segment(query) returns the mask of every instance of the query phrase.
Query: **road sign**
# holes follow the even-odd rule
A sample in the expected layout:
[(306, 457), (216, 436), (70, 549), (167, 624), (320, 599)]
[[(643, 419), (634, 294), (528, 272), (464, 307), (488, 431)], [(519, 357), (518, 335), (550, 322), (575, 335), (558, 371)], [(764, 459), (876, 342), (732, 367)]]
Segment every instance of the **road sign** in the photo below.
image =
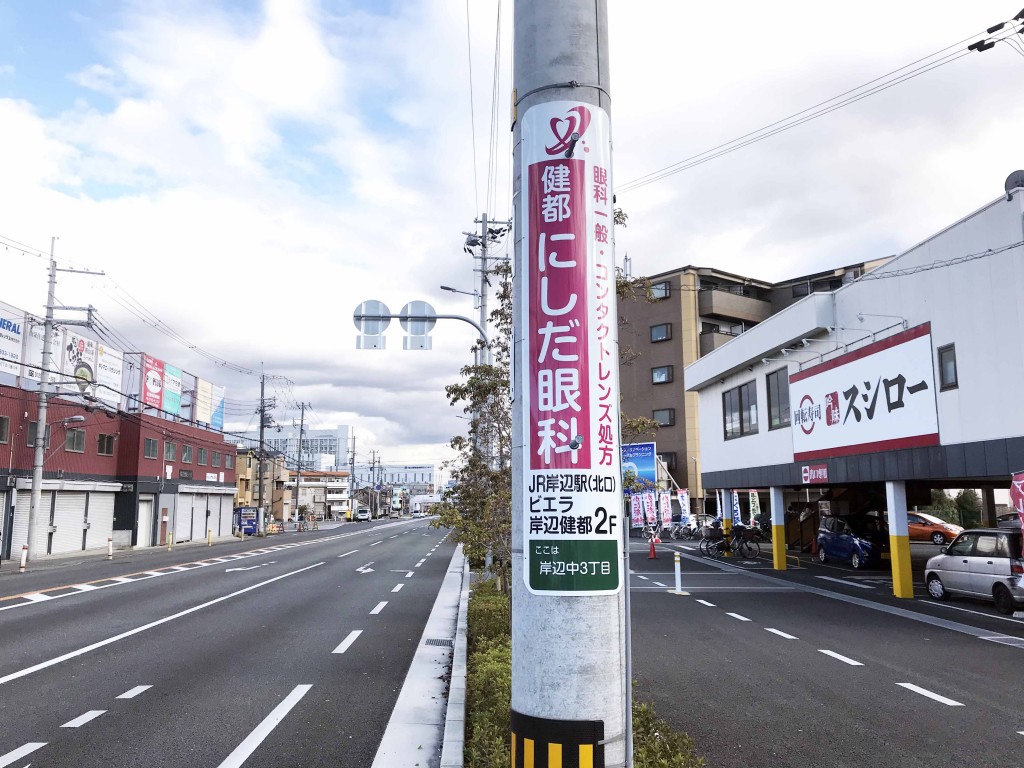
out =
[(415, 316), (425, 318), (415, 320), (401, 319), (400, 324), (407, 334), (403, 341), (403, 350), (431, 350), (431, 338), (429, 334), (436, 324), (436, 310), (426, 301), (416, 300), (406, 304), (400, 314), (404, 316)]
[(385, 341), (384, 332), (390, 324), (390, 310), (383, 302), (375, 300), (369, 300), (361, 303), (356, 309), (353, 316), (354, 323), (360, 334), (357, 338), (357, 349), (385, 349)]

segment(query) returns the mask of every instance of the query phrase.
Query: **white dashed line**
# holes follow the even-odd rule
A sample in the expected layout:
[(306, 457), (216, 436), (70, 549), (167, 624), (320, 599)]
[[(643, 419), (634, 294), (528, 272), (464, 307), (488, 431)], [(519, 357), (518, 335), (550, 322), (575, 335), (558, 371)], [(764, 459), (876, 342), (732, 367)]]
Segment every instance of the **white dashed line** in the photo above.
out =
[(381, 544), (383, 540), (381, 540), (370, 544), (371, 547), (374, 546)]
[(726, 616), (727, 615), (741, 621), (746, 622), (752, 621), (750, 619), (739, 614), (730, 612), (727, 612)]
[(942, 696), (910, 683), (897, 683), (897, 685), (939, 702), (948, 706), (965, 706), (961, 703), (956, 701)]
[(134, 698), (152, 687), (151, 685), (141, 685), (135, 687), (116, 697), (118, 699), (130, 699)]
[(818, 649), (820, 653), (829, 656), (852, 666), (864, 666), (861, 662), (852, 659), (830, 650), (822, 649)]
[(73, 588), (81, 592), (93, 591), (99, 588), (95, 586), (88, 584), (80, 584), (78, 585), (74, 585)]
[(397, 538), (397, 534), (389, 537), (387, 538), (392, 539)]
[(381, 601), (376, 605), (374, 609), (370, 611), (370, 615), (376, 615), (380, 613), (387, 604), (387, 601)]
[(312, 685), (299, 685), (274, 709), (217, 768), (239, 768), (289, 712), (305, 695), (311, 689)]
[(406, 575), (406, 578), (410, 578), (414, 575), (414, 571), (408, 571)]
[(63, 728), (77, 728), (95, 719), (105, 713), (107, 710), (93, 710), (87, 712), (59, 727)]
[(653, 584), (660, 587), (665, 587), (666, 585), (660, 582), (656, 581), (652, 581)]
[(715, 604), (712, 603), (702, 599), (697, 599), (696, 602), (709, 607), (715, 607)]
[(772, 628), (765, 628), (765, 630), (778, 636), (788, 639), (793, 640), (797, 640), (798, 638), (794, 636), (776, 629)]
[(353, 550), (338, 556), (338, 558), (341, 558), (352, 554), (359, 551), (360, 550)]
[(344, 654), (362, 632), (362, 630), (353, 630), (332, 652), (332, 654)]
[(404, 585), (404, 583), (398, 583), (391, 591), (392, 593), (396, 593), (400, 591)]
[(640, 579), (645, 580), (649, 580), (648, 577), (640, 575), (637, 575), (637, 578)]
[(426, 560), (422, 559), (413, 567), (417, 568), (421, 566), (425, 561)]
[(0, 768), (4, 768), (46, 745), (46, 742), (35, 742), (28, 743), (6, 754), (0, 756)]
[(32, 593), (23, 595), (23, 598), (32, 602), (40, 602), (50, 600), (54, 598), (49, 595), (42, 593)]

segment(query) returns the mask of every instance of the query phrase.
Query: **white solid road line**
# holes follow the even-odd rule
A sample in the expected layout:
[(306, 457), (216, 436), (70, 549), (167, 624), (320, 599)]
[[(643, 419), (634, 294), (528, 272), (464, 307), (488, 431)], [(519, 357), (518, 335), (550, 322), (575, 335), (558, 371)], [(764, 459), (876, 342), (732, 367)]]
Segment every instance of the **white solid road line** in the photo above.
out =
[(379, 614), (387, 604), (387, 601), (381, 601), (376, 605), (374, 609), (370, 611), (370, 614), (373, 615)]
[(320, 562), (295, 571), (283, 574), (179, 612), (128, 631), (108, 638), (48, 660), (9, 674), (0, 678), (1, 685), (82, 655), (174, 620), (178, 619), (237, 596), (247, 593), (288, 577), (302, 573), (325, 564)]
[(359, 551), (360, 550), (353, 550), (338, 556), (338, 558), (341, 558), (352, 554)]
[(384, 541), (382, 540), (370, 544), (371, 547), (374, 546), (381, 544)]
[(217, 768), (239, 768), (245, 761), (259, 746), (288, 713), (306, 694), (311, 689), (313, 685), (299, 685), (254, 729)]
[(776, 629), (766, 627), (765, 630), (778, 636), (788, 639), (793, 640), (797, 640), (798, 638), (794, 636)]
[(709, 607), (715, 607), (715, 604), (712, 603), (702, 599), (697, 599), (696, 602)]
[(752, 620), (739, 614), (730, 612), (727, 612), (726, 616), (727, 615), (741, 621), (748, 622)]
[(814, 577), (816, 578), (842, 584), (847, 586), (851, 586), (863, 589), (874, 589), (874, 586), (862, 584), (832, 577), (824, 576), (819, 576)]
[(32, 742), (24, 745), (6, 754), (0, 756), (0, 768), (4, 768), (46, 745), (46, 742)]
[(95, 719), (106, 712), (106, 710), (93, 710), (87, 712), (60, 726), (62, 728), (77, 728)]
[(824, 654), (852, 666), (863, 666), (862, 663), (842, 655), (830, 650), (822, 649), (818, 649), (820, 653)]
[(152, 687), (151, 685), (139, 685), (116, 697), (118, 699), (132, 699)]
[(956, 701), (942, 696), (910, 683), (897, 683), (897, 685), (939, 702), (948, 706), (965, 706), (961, 703)]
[(344, 654), (362, 632), (362, 630), (353, 630), (332, 652), (332, 654)]
[(404, 585), (404, 583), (399, 583), (392, 589), (392, 593), (396, 593), (400, 591)]

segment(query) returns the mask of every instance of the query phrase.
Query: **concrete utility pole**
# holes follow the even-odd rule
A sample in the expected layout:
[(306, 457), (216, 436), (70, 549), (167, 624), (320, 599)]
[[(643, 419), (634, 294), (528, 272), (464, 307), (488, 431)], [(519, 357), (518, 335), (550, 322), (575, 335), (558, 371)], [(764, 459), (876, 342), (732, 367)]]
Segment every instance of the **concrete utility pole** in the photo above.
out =
[(624, 548), (619, 423), (618, 359), (611, 161), (607, 0), (516, 0), (514, 42), (514, 187), (516, 238), (513, 296), (514, 317), (513, 492), (512, 686), (511, 690), (513, 763), (624, 767), (632, 764), (628, 630), (628, 550)]
[[(300, 421), (298, 437), (297, 456), (297, 470), (295, 490), (295, 494), (294, 511), (298, 520), (299, 494), (301, 480), (302, 456), (302, 437), (304, 426), (304, 411), (308, 404), (300, 403)], [(326, 513), (326, 497), (325, 499), (325, 515)]]
[(259, 509), (257, 525), (257, 533), (263, 532), (264, 502), (264, 466), (265, 448), (264, 437), (266, 422), (265, 379), (265, 375), (261, 371), (260, 386), (260, 406), (259, 451), (259, 461), (258, 474), (259, 478), (258, 497), (258, 505)]
[(349, 455), (349, 469), (350, 473), (349, 486), (349, 510), (350, 518), (354, 519), (355, 511), (355, 480), (354, 469), (356, 450), (356, 437), (353, 430), (351, 441), (351, 451)]

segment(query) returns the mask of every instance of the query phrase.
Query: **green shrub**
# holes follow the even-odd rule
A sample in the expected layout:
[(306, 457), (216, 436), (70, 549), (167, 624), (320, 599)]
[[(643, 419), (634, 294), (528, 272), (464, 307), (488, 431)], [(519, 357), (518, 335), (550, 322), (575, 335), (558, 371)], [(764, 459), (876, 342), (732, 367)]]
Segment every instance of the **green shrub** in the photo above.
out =
[(687, 734), (675, 731), (663, 720), (657, 717), (651, 705), (633, 700), (633, 708), (634, 768), (697, 768), (704, 765), (704, 760), (693, 755), (693, 742)]
[(468, 630), (468, 651), (471, 655), (477, 647), (500, 638), (509, 638), (511, 633), (511, 608), (510, 595), (498, 592), (496, 580), (492, 579), (474, 584), (467, 614)]

